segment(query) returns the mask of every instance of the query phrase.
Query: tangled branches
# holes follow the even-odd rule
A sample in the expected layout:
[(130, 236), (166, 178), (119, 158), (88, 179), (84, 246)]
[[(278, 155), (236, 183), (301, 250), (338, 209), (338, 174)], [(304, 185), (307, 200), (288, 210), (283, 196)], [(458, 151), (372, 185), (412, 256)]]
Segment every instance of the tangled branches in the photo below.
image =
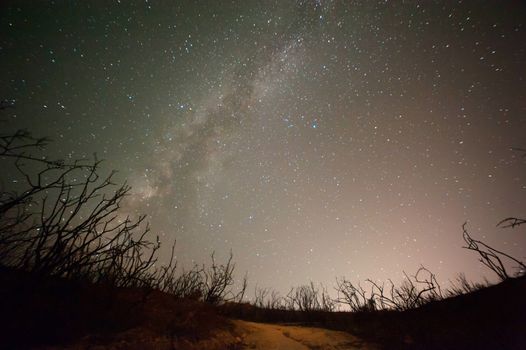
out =
[(442, 292), (434, 274), (422, 265), (413, 276), (409, 276), (404, 272), (404, 279), (400, 286), (396, 286), (391, 279), (386, 283), (379, 283), (369, 279), (365, 281), (367, 289), (358, 284), (356, 285), (344, 278), (337, 280), (336, 290), (338, 294), (336, 301), (341, 304), (346, 305), (352, 311), (361, 312), (368, 311), (392, 309), (401, 311), (416, 308), (434, 300), (442, 299)]
[[(479, 261), (481, 262), (491, 270), (496, 273), (499, 278), (503, 281), (510, 278), (510, 275), (505, 266), (503, 259), (504, 258), (516, 264), (519, 270), (519, 274), (526, 271), (526, 266), (524, 263), (513, 257), (488, 245), (481, 241), (473, 239), (469, 234), (466, 228), (467, 222), (462, 225), (463, 231), (463, 238), (467, 245), (463, 248), (477, 252), (480, 256)], [(505, 221), (509, 219), (504, 219), (501, 223)]]
[(308, 312), (311, 311), (334, 311), (336, 305), (334, 300), (329, 295), (326, 289), (322, 285), (320, 289), (315, 286), (313, 282), (310, 282), (310, 284), (302, 285), (295, 288), (291, 288), (285, 299), (286, 304), (288, 309)]
[(177, 297), (189, 297), (215, 304), (225, 301), (242, 299), (247, 286), (246, 275), (241, 284), (241, 290), (235, 294), (232, 290), (234, 283), (232, 253), (225, 264), (217, 264), (212, 253), (212, 263), (209, 267), (201, 266), (178, 274), (173, 245), (168, 265), (156, 267), (160, 245), (158, 237), (154, 240), (149, 240), (150, 230), (144, 215), (135, 216), (123, 213), (123, 202), (132, 189), (125, 183), (119, 186), (113, 182), (114, 172), (105, 177), (99, 176), (101, 161), (74, 160), (70, 163), (33, 154), (43, 149), (50, 141), (45, 138), (35, 138), (28, 131), (20, 130), (10, 134), (0, 135), (0, 158), (3, 168), (8, 170), (10, 186), (0, 188), (0, 265), (29, 272), (34, 276), (53, 276), (105, 284), (117, 287), (145, 287), (170, 293)]
[(152, 242), (147, 239), (149, 229), (142, 215), (135, 219), (121, 214), (122, 201), (129, 193), (130, 187), (125, 184), (118, 186), (112, 182), (114, 172), (105, 177), (99, 175), (100, 161), (76, 160), (70, 163), (59, 160), (51, 160), (31, 154), (30, 150), (41, 149), (49, 143), (46, 138), (34, 138), (26, 131), (18, 131), (9, 135), (0, 135), (0, 158), (15, 170), (11, 180), (19, 190), (2, 189), (0, 193), (0, 264), (44, 276), (56, 276), (100, 282), (107, 282), (117, 286), (147, 286), (151, 273), (150, 269), (156, 261), (155, 254), (159, 246), (158, 240)]

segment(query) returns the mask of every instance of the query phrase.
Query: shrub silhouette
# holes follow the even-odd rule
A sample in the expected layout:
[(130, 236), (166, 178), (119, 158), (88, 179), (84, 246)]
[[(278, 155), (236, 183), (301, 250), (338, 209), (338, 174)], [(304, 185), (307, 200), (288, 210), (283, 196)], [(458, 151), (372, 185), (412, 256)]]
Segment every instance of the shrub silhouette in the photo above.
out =
[(50, 141), (44, 138), (35, 138), (26, 131), (18, 131), (10, 135), (0, 135), (0, 156), (17, 170), (17, 187), (23, 187), (19, 192), (2, 189), (0, 193), (0, 261), (2, 265), (24, 270), (38, 276), (53, 276), (87, 280), (94, 282), (107, 282), (117, 286), (148, 286), (150, 268), (156, 261), (155, 254), (160, 244), (146, 239), (150, 228), (144, 223), (145, 215), (134, 219), (124, 216), (119, 212), (123, 200), (129, 193), (130, 187), (125, 184), (117, 187), (112, 181), (114, 173), (102, 178), (99, 173), (101, 162), (96, 159), (92, 161), (76, 160), (70, 163), (60, 160), (52, 160), (34, 155), (31, 151), (45, 147)]
[[(235, 266), (231, 252), (226, 264), (218, 264), (212, 254), (211, 265), (199, 267), (177, 273), (177, 263), (174, 257), (175, 242), (168, 264), (156, 268), (160, 243), (158, 237), (152, 240), (149, 227), (143, 214), (135, 218), (122, 213), (122, 205), (132, 188), (126, 184), (118, 185), (113, 182), (115, 171), (104, 177), (100, 175), (101, 161), (96, 159), (67, 161), (51, 159), (35, 152), (42, 152), (51, 140), (45, 138), (36, 138), (26, 130), (19, 130), (12, 133), (0, 134), (0, 158), (4, 162), (3, 167), (9, 169), (15, 174), (12, 180), (17, 190), (0, 187), (0, 266), (21, 270), (31, 273), (35, 281), (48, 277), (58, 277), (94, 283), (102, 283), (115, 287), (136, 287), (160, 290), (181, 297), (198, 299), (214, 304), (243, 298), (247, 285), (246, 275), (242, 281), (241, 288), (237, 293), (233, 292)], [(10, 104), (2, 103), (1, 109), (9, 108)]]
[(365, 282), (367, 289), (358, 284), (356, 285), (344, 278), (337, 279), (336, 288), (338, 295), (336, 302), (340, 304), (345, 305), (352, 311), (361, 312), (392, 309), (401, 311), (416, 308), (432, 301), (442, 299), (442, 290), (436, 279), (435, 275), (422, 265), (412, 277), (403, 272), (405, 277), (401, 284), (397, 287), (390, 279), (387, 284), (384, 283), (380, 284), (368, 278)]
[[(520, 276), (526, 272), (526, 266), (523, 262), (508, 254), (494, 248), (479, 240), (476, 240), (471, 237), (466, 227), (468, 223), (464, 223), (462, 227), (463, 229), (463, 238), (467, 245), (463, 248), (479, 253), (479, 261), (482, 263), (492, 271), (503, 281), (512, 277), (507, 270), (503, 260), (507, 260), (515, 264), (518, 271), (515, 275)], [(501, 221), (497, 226), (508, 227), (513, 227), (518, 226), (524, 223), (522, 219), (512, 218), (508, 218)]]
[[(326, 311), (330, 312), (335, 310), (335, 302), (329, 295), (325, 287), (322, 284), (320, 289), (316, 287), (312, 281), (308, 284), (299, 286), (291, 289), (284, 300), (287, 309), (307, 312), (316, 311)], [(275, 301), (276, 296), (271, 293), (271, 298), (267, 305), (280, 305), (279, 302)]]

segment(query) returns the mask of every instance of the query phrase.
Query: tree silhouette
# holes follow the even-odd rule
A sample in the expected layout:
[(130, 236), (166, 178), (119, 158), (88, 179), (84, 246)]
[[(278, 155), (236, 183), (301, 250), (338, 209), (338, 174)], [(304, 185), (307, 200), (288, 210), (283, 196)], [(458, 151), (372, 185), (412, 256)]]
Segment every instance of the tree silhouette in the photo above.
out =
[[(37, 138), (26, 130), (18, 130), (11, 133), (0, 134), (0, 158), (3, 169), (8, 169), (10, 186), (0, 185), (0, 266), (29, 272), (35, 277), (48, 277), (52, 276), (105, 284), (117, 287), (143, 287), (160, 290), (178, 297), (199, 299), (209, 303), (216, 304), (226, 301), (241, 301), (247, 286), (246, 275), (241, 282), (241, 288), (236, 294), (233, 290), (235, 266), (232, 253), (225, 264), (217, 263), (212, 253), (211, 266), (196, 266), (177, 275), (177, 265), (174, 252), (174, 245), (167, 265), (156, 266), (160, 244), (158, 237), (154, 240), (150, 240), (150, 230), (143, 214), (135, 217), (123, 212), (122, 204), (132, 189), (125, 183), (118, 185), (113, 181), (115, 172), (101, 177), (101, 161), (83, 159), (68, 161), (53, 159), (41, 154), (50, 142), (49, 138)], [(10, 103), (3, 101), (0, 106), (1, 110), (10, 107)]]
[(0, 264), (30, 272), (36, 275), (80, 278), (95, 282), (108, 282), (120, 286), (138, 286), (147, 285), (152, 277), (150, 268), (156, 261), (156, 252), (159, 247), (159, 242), (147, 240), (149, 229), (144, 216), (133, 219), (120, 211), (122, 202), (129, 193), (130, 187), (125, 184), (118, 186), (113, 182), (114, 172), (105, 177), (99, 176), (101, 160), (76, 160), (67, 162), (36, 155), (36, 151), (44, 149), (50, 143), (48, 138), (35, 138), (27, 130), (19, 130), (13, 133), (0, 135), (0, 154), (4, 169), (11, 167), (15, 174), (11, 180), (18, 190), (10, 190), (3, 186), (0, 190)]

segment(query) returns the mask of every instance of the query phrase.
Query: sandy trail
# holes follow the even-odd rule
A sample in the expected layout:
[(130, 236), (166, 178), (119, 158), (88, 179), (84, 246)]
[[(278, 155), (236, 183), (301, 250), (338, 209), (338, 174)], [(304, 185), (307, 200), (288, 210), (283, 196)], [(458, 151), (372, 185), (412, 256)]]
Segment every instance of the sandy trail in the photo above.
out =
[(236, 333), (240, 334), (244, 349), (287, 350), (331, 350), (360, 349), (372, 350), (377, 348), (347, 333), (318, 328), (257, 323), (236, 320), (234, 323), (236, 327)]

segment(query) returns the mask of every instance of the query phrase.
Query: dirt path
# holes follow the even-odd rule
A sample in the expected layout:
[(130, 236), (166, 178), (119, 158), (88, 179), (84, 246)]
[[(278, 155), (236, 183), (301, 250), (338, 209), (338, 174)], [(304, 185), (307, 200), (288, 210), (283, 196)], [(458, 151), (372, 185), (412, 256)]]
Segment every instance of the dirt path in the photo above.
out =
[(370, 344), (367, 344), (361, 340), (347, 333), (318, 328), (256, 323), (236, 320), (234, 323), (236, 327), (236, 332), (240, 335), (244, 349), (279, 350), (331, 350), (360, 349), (372, 350), (377, 348)]
[(163, 350), (175, 349), (198, 350), (238, 349), (267, 350), (350, 350), (354, 349), (373, 350), (379, 349), (375, 346), (367, 343), (347, 333), (319, 328), (261, 323), (256, 323), (238, 320), (233, 320), (234, 329), (220, 330), (210, 337), (191, 342), (186, 339), (171, 339), (164, 335), (160, 335), (151, 329), (138, 327), (107, 337), (92, 335), (85, 336), (77, 342), (63, 346), (45, 346), (37, 349), (44, 350), (137, 350), (152, 349)]

